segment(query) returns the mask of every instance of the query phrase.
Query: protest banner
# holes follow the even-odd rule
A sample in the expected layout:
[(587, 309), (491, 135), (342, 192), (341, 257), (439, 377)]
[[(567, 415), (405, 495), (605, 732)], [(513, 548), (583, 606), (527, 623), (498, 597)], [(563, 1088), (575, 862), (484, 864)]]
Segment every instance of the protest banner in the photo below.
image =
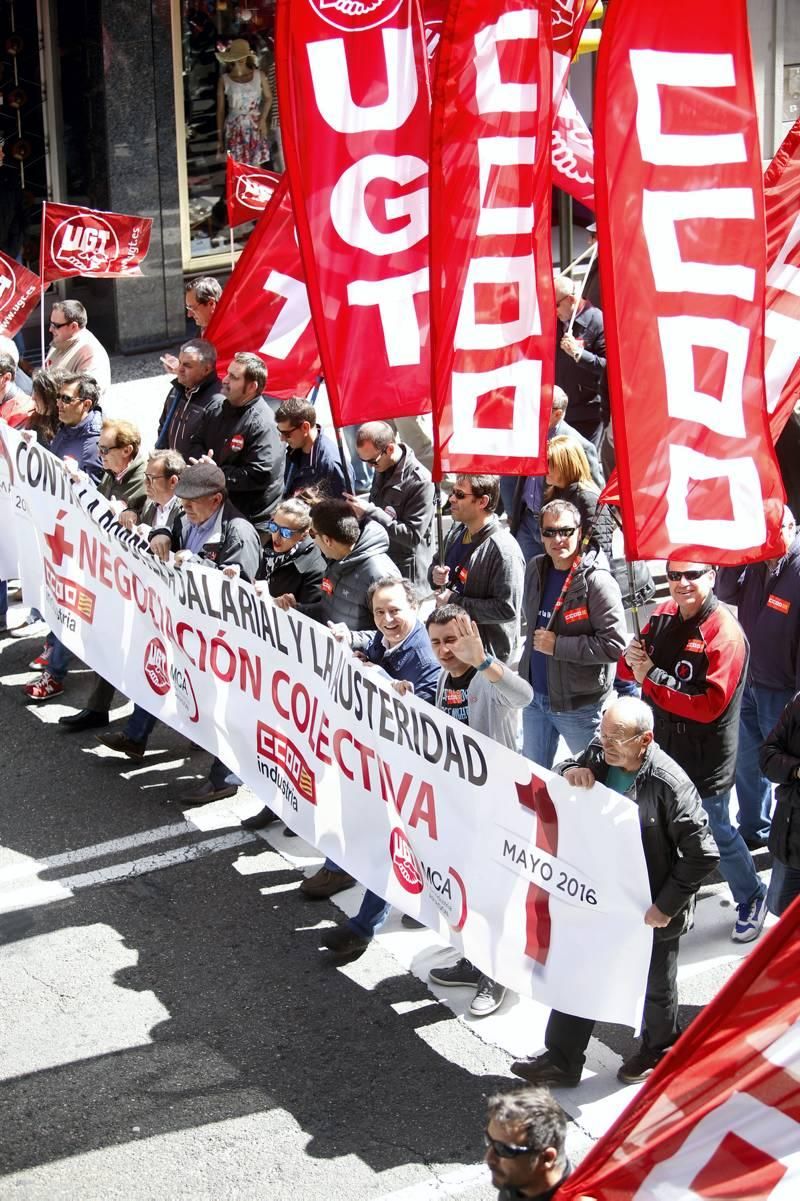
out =
[(263, 360), (268, 370), (266, 393), (278, 399), (307, 396), (319, 374), (320, 362), (296, 234), (287, 180), (284, 176), (267, 205), (236, 264), (205, 334), (217, 351), (217, 371), (223, 375), (235, 353), (243, 351), (255, 353)]
[(430, 101), (424, 28), (418, 0), (380, 0), (366, 5), (340, 0), (279, 0), (276, 11), (277, 82), (284, 153), (312, 313), (334, 422), (338, 427), (374, 419), (413, 416), (430, 410), (428, 231), (428, 154)]
[(767, 421), (764, 375), (764, 311), (766, 264), (762, 175), (745, 1), (712, 0), (703, 6), (680, 0), (666, 9), (619, 0), (610, 8), (599, 50), (595, 134), (598, 243), (608, 357), (608, 378), (627, 558), (667, 558), (737, 564), (780, 555), (783, 490)]
[(635, 1025), (640, 1016), (653, 934), (642, 920), (651, 900), (636, 804), (601, 787), (576, 791), (567, 782), (411, 696), (400, 696), (383, 675), (361, 663), (319, 623), (274, 606), (251, 586), (202, 564), (173, 569), (150, 556), (141, 537), (120, 527), (110, 506), (90, 483), (71, 485), (61, 462), (14, 430), (0, 428), (12, 483), (32, 518), (26, 540), (40, 556), (21, 565), (26, 599), (40, 608), (54, 632), (68, 647), (134, 701), (216, 755), (297, 832), (368, 887), (436, 931), (495, 980), (567, 1012)]
[(546, 470), (546, 436), (550, 415), (554, 369), (553, 316), (555, 310), (551, 256), (549, 160), (552, 125), (552, 47), (549, 5), (522, 0), (459, 0), (450, 5), (436, 57), (430, 162), (431, 212), (431, 299), (435, 446), (434, 478), (444, 472), (536, 475)]
[(153, 222), (151, 218), (95, 210), (83, 207), (45, 202), (43, 206), (40, 252), (41, 284), (76, 276), (102, 278), (141, 275), (140, 267), (149, 249)]

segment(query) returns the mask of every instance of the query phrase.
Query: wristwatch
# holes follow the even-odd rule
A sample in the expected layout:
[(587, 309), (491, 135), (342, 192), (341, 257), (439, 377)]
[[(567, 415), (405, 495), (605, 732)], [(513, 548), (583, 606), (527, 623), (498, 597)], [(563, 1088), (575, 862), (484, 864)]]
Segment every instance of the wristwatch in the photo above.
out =
[(485, 671), (495, 662), (495, 658), (491, 654), (487, 654), (484, 660), (479, 664), (478, 664), (476, 669), (479, 671)]

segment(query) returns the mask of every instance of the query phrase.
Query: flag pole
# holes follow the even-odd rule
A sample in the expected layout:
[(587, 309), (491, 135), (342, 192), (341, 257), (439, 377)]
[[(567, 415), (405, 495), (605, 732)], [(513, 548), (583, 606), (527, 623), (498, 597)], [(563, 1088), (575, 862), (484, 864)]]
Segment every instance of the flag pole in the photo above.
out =
[(592, 246), (586, 272), (581, 280), (575, 299), (575, 303), (566, 333), (571, 336), (575, 320), (583, 293), (586, 280), (594, 262), (597, 254), (597, 241)]
[(44, 311), (44, 300), (45, 288), (43, 276), (44, 266), (44, 244), (46, 217), (46, 201), (44, 201), (42, 208), (42, 219), (40, 237), (40, 336), (41, 364), (44, 368), (45, 358), (45, 334)]
[[(354, 487), (344, 446), (340, 427), (334, 421), (333, 426), (338, 448), (345, 486), (345, 491), (350, 494), (354, 494)], [(323, 380), (323, 374), (320, 373), (309, 396), (309, 403), (314, 404)]]
[(235, 265), (234, 233), (232, 226), (229, 226), (230, 238), (231, 271), (233, 272)]

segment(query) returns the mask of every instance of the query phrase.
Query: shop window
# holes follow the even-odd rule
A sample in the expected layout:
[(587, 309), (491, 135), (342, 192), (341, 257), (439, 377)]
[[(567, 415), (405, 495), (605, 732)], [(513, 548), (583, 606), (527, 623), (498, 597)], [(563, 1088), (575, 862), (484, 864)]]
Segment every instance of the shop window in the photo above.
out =
[[(274, 74), (273, 3), (269, 0), (238, 4), (225, 0), (175, 0), (173, 18), (182, 245), (184, 265), (189, 270), (230, 264), (231, 244), (225, 200), (225, 162), (228, 153), (241, 162), (282, 170)], [(234, 228), (233, 251), (241, 251), (253, 227), (252, 223)]]

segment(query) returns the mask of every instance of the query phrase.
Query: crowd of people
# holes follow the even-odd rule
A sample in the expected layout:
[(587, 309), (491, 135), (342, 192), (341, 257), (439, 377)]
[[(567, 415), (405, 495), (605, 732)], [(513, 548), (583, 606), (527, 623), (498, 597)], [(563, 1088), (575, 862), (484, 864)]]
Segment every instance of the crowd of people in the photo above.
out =
[[(436, 489), (429, 470), (390, 421), (368, 421), (350, 439), (362, 474), (351, 473), (334, 441), (322, 430), (311, 399), (271, 399), (263, 360), (249, 352), (236, 353), (220, 379), (215, 348), (204, 336), (221, 291), (215, 279), (187, 284), (187, 309), (199, 331), (163, 362), (175, 374), (167, 386), (155, 444), (147, 449), (134, 422), (103, 416), (103, 398), (110, 382), (109, 360), (78, 301), (58, 301), (51, 310), (51, 350), (26, 395), (12, 344), (0, 346), (0, 417), (51, 449), (74, 479), (89, 479), (117, 507), (120, 521), (148, 537), (152, 554), (178, 567), (199, 562), (249, 582), (282, 609), (295, 609), (325, 626), (365, 664), (445, 714), (559, 772), (577, 789), (599, 781), (637, 803), (653, 903), (641, 917), (654, 934), (640, 1050), (618, 1070), (624, 1082), (644, 1079), (679, 1036), (677, 974), (679, 939), (691, 926), (696, 892), (717, 866), (732, 893), (736, 916), (730, 937), (741, 944), (759, 938), (769, 909), (778, 916), (800, 891), (800, 557), (794, 517), (785, 510), (781, 557), (736, 569), (674, 558), (666, 565), (669, 599), (655, 606), (639, 636), (628, 633), (626, 602), (611, 563), (614, 518), (597, 500), (610, 459), (602, 314), (565, 276), (555, 280), (560, 344), (548, 442), (548, 474), (531, 479), (462, 474), (450, 482), (449, 527), (441, 543), (434, 537)], [(542, 1053), (513, 1065), (529, 1102), (540, 1086), (578, 1084), (593, 1022), (553, 1011)], [(142, 760), (157, 720), (137, 704), (121, 729), (108, 729), (115, 688), (95, 675), (87, 701), (59, 719), (65, 733), (95, 729), (102, 744), (132, 760)], [(23, 693), (35, 705), (69, 693), (70, 652), (34, 609), (12, 636), (46, 635)], [(495, 1100), (487, 1131), (487, 1153), (498, 1187), (514, 1187), (513, 1167), (534, 1138), (517, 1102)], [(368, 890), (356, 915), (323, 935), (322, 944), (335, 960), (364, 952), (389, 912), (386, 900)], [(463, 958), (430, 971), (437, 985), (473, 989), (470, 1010), (479, 1017), (502, 1005), (506, 989)], [(231, 767), (215, 759), (207, 778), (181, 798), (194, 806), (235, 795), (241, 783)], [(358, 883), (344, 866), (328, 860), (299, 886), (309, 901), (328, 898)], [(546, 1181), (565, 1169), (558, 1117), (550, 1113), (550, 1134), (534, 1137)], [(768, 845), (774, 859), (768, 894), (751, 853)], [(242, 825), (258, 829), (280, 820), (266, 805)], [(7, 631), (8, 589), (0, 584), (0, 631)], [(730, 804), (735, 783), (739, 812), (734, 824)], [(558, 761), (561, 739), (570, 757)]]

